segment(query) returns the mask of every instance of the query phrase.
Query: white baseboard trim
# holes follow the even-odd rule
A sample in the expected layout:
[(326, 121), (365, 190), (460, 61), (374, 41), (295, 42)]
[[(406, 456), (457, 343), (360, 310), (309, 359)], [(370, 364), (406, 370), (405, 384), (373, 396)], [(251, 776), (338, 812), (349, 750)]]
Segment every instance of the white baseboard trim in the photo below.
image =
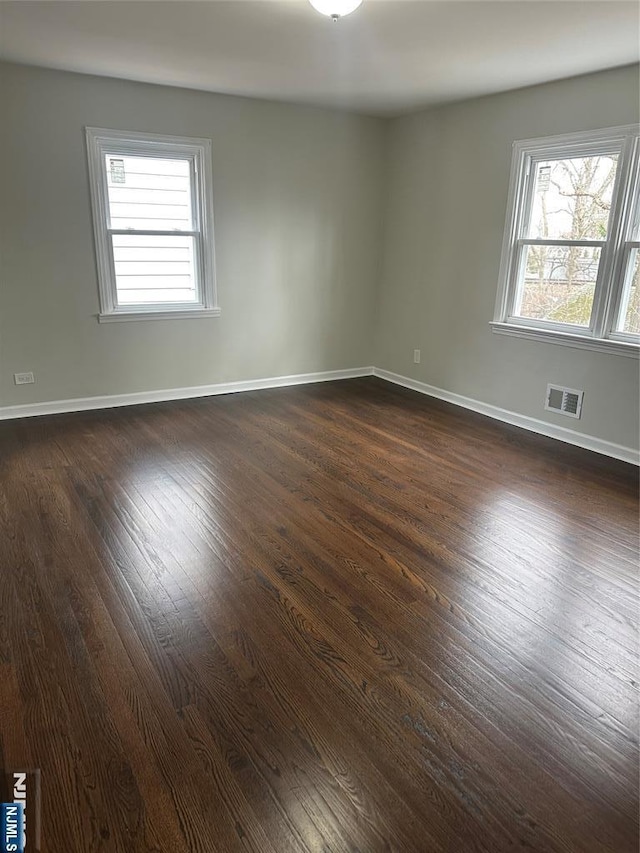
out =
[(373, 375), (373, 367), (356, 368), (300, 374), (188, 387), (114, 395), (97, 396), (0, 407), (0, 420), (76, 412), (203, 397), (248, 391), (363, 377)]
[(451, 403), (518, 427), (636, 465), (640, 465), (640, 451), (560, 426), (491, 405), (397, 374), (375, 367), (358, 368), (291, 375), (161, 390), (114, 395), (97, 396), (0, 407), (0, 420), (76, 412), (203, 397), (248, 391), (363, 377), (373, 375), (389, 382)]
[(479, 413), (500, 421), (552, 438), (640, 466), (640, 451), (611, 442), (564, 427), (514, 412), (470, 398), (397, 374), (375, 367), (372, 374), (387, 381)]

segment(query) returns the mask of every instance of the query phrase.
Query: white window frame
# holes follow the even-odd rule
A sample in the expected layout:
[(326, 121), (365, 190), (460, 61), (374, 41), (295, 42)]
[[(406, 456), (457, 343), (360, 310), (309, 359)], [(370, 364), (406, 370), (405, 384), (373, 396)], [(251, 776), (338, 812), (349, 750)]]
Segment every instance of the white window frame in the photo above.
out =
[[(567, 346), (604, 351), (637, 358), (640, 353), (638, 335), (615, 331), (623, 308), (624, 279), (629, 270), (629, 259), (632, 249), (640, 247), (640, 243), (630, 240), (640, 213), (638, 194), (640, 179), (640, 127), (636, 125), (624, 126), (514, 142), (511, 169), (506, 222), (502, 248), (498, 290), (492, 329), (496, 333), (555, 343)], [(525, 237), (531, 211), (535, 179), (535, 165), (538, 161), (600, 154), (618, 153), (617, 172), (606, 240), (575, 241)], [(586, 328), (514, 316), (513, 311), (520, 279), (525, 246), (538, 244), (601, 246), (601, 256), (590, 326)]]
[[(214, 247), (211, 156), (211, 141), (207, 139), (191, 138), (87, 127), (86, 137), (100, 304), (99, 322), (220, 316), (220, 309), (217, 303)], [(181, 235), (194, 237), (195, 274), (197, 302), (187, 304), (179, 303), (161, 303), (118, 306), (115, 270), (111, 235), (136, 233), (138, 229), (111, 229), (105, 156), (122, 156), (128, 155), (189, 160), (193, 165), (190, 171), (193, 227), (192, 231), (170, 231), (139, 229), (139, 233), (172, 236)]]

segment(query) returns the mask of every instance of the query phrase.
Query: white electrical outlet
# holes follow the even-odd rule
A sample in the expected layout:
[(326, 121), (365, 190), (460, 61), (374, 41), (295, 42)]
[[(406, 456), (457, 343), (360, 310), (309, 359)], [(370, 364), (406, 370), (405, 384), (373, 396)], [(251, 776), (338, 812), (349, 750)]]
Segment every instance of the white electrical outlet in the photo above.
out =
[(14, 381), (15, 385), (31, 384), (35, 382), (35, 380), (33, 372), (25, 372), (21, 373), (14, 373)]
[(420, 349), (414, 349), (413, 358), (415, 364), (419, 364), (421, 359), (421, 353)]

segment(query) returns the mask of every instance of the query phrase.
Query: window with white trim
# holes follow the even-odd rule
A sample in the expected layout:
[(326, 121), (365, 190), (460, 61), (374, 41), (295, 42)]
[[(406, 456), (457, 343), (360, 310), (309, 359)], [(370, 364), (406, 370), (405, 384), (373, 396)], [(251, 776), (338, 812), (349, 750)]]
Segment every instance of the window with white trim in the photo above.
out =
[(492, 327), (497, 332), (637, 356), (640, 338), (640, 144), (638, 125), (515, 142), (496, 311)]
[(216, 302), (211, 173), (211, 142), (207, 140), (87, 128), (86, 133), (99, 289), (101, 321), (183, 317), (217, 316), (220, 312)]

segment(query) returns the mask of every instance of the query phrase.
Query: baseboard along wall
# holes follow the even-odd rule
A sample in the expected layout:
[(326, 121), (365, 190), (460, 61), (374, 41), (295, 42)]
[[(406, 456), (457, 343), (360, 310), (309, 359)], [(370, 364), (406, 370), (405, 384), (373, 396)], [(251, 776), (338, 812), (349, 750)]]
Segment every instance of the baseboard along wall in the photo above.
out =
[(637, 465), (640, 465), (640, 451), (635, 449), (611, 442), (542, 420), (527, 416), (448, 391), (413, 379), (378, 368), (373, 368), (373, 374), (387, 381), (432, 397), (440, 399), (523, 429)]
[(541, 420), (514, 412), (467, 397), (376, 367), (363, 367), (358, 368), (282, 376), (198, 386), (114, 395), (107, 395), (0, 407), (0, 420), (76, 412), (220, 395), (241, 392), (363, 377), (374, 375), (386, 381), (473, 411), (520, 428), (636, 465), (640, 465), (640, 451)]

